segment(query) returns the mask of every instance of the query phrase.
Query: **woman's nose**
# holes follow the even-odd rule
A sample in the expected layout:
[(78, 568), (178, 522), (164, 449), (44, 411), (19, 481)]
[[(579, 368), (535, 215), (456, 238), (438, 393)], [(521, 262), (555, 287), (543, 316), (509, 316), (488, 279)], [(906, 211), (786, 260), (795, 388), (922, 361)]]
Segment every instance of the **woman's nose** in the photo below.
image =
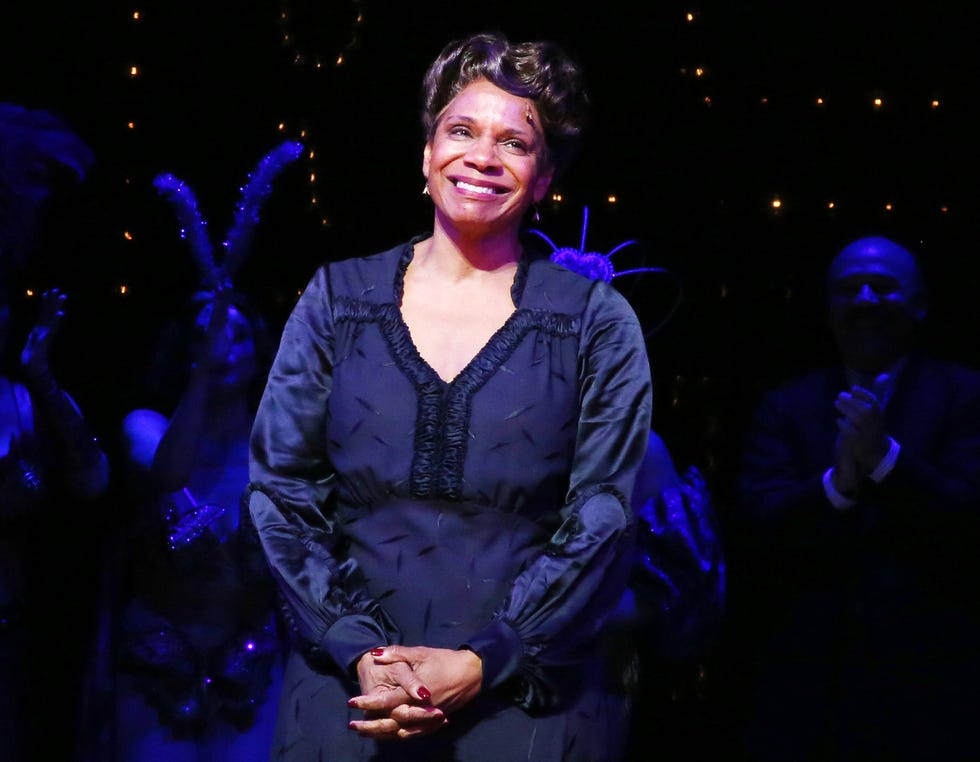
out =
[(474, 140), (467, 151), (467, 159), (477, 166), (483, 167), (494, 164), (497, 158), (497, 143), (493, 138), (488, 136)]

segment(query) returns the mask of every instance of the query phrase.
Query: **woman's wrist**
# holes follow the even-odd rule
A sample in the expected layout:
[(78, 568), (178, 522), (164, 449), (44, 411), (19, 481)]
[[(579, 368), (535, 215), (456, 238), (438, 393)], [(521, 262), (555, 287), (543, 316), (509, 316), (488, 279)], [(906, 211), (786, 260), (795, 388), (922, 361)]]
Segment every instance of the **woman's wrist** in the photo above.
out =
[(55, 378), (48, 370), (30, 374), (25, 368), (25, 381), (33, 399), (37, 400), (40, 411), (51, 427), (58, 432), (63, 442), (65, 457), (77, 468), (85, 469), (94, 467), (102, 461), (104, 454), (98, 441), (86, 423), (84, 416)]

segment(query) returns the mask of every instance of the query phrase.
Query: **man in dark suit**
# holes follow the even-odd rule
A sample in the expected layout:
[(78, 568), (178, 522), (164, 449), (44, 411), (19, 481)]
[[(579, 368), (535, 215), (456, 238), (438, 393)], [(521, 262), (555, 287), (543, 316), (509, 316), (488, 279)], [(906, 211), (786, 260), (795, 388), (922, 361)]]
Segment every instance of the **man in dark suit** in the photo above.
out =
[(735, 628), (749, 677), (740, 696), (746, 753), (751, 760), (888, 762), (910, 760), (980, 760), (980, 505), (980, 372), (926, 356), (918, 344), (927, 304), (919, 266), (912, 253), (891, 240), (871, 236), (850, 243), (833, 260), (828, 275), (829, 319), (842, 363), (796, 380), (765, 395), (746, 434), (733, 527), (731, 570), (739, 589)]

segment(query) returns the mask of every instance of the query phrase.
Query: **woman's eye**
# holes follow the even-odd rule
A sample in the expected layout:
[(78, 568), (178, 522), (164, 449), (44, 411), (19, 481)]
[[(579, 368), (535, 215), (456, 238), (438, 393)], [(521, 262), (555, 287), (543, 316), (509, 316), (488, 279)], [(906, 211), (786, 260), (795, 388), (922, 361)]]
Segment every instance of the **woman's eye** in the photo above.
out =
[(526, 155), (528, 152), (527, 146), (521, 141), (512, 139), (503, 142), (501, 145), (507, 152), (517, 155)]

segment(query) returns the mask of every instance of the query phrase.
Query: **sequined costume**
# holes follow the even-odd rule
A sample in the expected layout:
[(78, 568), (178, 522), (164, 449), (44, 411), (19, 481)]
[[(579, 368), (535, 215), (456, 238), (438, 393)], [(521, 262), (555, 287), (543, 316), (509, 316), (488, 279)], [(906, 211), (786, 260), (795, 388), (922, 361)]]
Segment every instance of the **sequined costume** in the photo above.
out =
[(282, 672), (283, 646), (275, 616), (273, 591), (265, 562), (250, 529), (236, 530), (238, 509), (197, 501), (187, 489), (163, 497), (161, 506), (143, 512), (146, 520), (134, 523), (123, 545), (129, 550), (121, 565), (129, 588), (121, 592), (113, 650), (115, 665), (115, 715), (111, 758), (123, 762), (165, 762), (200, 759), (202, 754), (244, 762), (264, 762), (268, 757), (268, 747)]
[(170, 509), (161, 523), (151, 522), (136, 546), (132, 567), (137, 580), (137, 590), (124, 613), (118, 658), (121, 670), (133, 677), (133, 684), (177, 739), (202, 734), (219, 719), (241, 730), (251, 726), (257, 708), (266, 700), (273, 668), (281, 651), (271, 610), (267, 574), (260, 555), (249, 549), (249, 533), (233, 533), (223, 538), (210, 525), (223, 507), (203, 505), (187, 513), (178, 510), (174, 504), (187, 499), (187, 493), (177, 493), (169, 498)]

